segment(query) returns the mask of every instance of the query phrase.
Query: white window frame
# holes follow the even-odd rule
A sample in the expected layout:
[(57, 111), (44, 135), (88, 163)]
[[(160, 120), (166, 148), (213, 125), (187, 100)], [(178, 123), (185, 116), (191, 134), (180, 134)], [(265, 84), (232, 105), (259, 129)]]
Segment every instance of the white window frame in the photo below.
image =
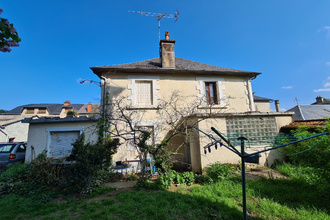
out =
[[(151, 108), (156, 108), (158, 107), (157, 102), (160, 98), (161, 97), (157, 94), (157, 90), (161, 89), (160, 88), (160, 86), (156, 84), (160, 77), (158, 76), (149, 76), (137, 75), (139, 76), (133, 75), (128, 75), (128, 79), (132, 80), (131, 81), (131, 84), (128, 84), (128, 90), (131, 90), (131, 94), (129, 95), (128, 95), (127, 99), (131, 100), (131, 106), (128, 107), (131, 108), (142, 108), (146, 109)], [(151, 96), (152, 100), (152, 105), (148, 105), (144, 106), (138, 105), (137, 101), (136, 88), (136, 81), (150, 81), (152, 84), (152, 92)]]
[[(225, 107), (224, 101), (226, 98), (226, 96), (224, 94), (225, 86), (221, 85), (224, 80), (224, 78), (222, 77), (196, 77), (196, 81), (198, 81), (198, 84), (196, 88), (199, 92), (199, 93), (197, 96), (197, 98), (200, 102), (199, 108), (210, 108), (208, 107), (217, 108), (221, 108)], [(207, 82), (214, 82), (216, 83), (217, 101), (218, 104), (209, 104), (207, 100), (206, 101), (205, 87), (205, 83)]]

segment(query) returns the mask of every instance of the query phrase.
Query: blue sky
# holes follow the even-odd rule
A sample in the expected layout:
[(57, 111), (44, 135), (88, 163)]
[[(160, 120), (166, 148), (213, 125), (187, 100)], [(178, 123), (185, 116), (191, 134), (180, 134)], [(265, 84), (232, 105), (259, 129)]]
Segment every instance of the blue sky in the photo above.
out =
[(128, 63), (158, 57), (158, 23), (156, 18), (127, 12), (131, 10), (173, 14), (177, 8), (181, 14), (175, 24), (173, 19), (162, 19), (161, 24), (161, 37), (165, 31), (170, 31), (170, 38), (176, 40), (175, 50), (176, 56), (200, 62), (229, 68), (259, 72), (263, 73), (252, 81), (252, 88), (256, 95), (280, 100), (282, 110), (289, 109), (297, 104), (294, 98), (298, 99), (299, 104), (312, 104), (317, 96), (330, 97), (330, 1), (326, 0), (309, 1), (299, 0), (228, 0), (181, 0), (120, 1), (100, 0), (0, 0), (0, 6), (4, 11), (0, 16), (12, 22), (22, 40), (19, 47), (15, 48), (9, 53), (0, 53), (0, 76), (1, 84), (0, 109), (9, 110), (19, 105), (35, 103), (64, 103), (65, 99), (75, 103), (99, 103), (100, 91), (98, 86), (88, 83), (80, 84), (81, 79), (99, 80), (88, 67)]

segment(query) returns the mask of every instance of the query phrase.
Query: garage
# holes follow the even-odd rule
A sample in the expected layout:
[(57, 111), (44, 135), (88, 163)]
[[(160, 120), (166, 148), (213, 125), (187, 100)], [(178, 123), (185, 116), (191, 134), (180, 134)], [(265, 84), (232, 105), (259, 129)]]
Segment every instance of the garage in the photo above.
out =
[(79, 137), (80, 133), (79, 131), (61, 131), (63, 132), (57, 131), (58, 132), (53, 131), (51, 132), (50, 133), (50, 139), (49, 152), (49, 156), (55, 158), (59, 158), (66, 157), (70, 155), (72, 150), (72, 143), (74, 143), (77, 139)]

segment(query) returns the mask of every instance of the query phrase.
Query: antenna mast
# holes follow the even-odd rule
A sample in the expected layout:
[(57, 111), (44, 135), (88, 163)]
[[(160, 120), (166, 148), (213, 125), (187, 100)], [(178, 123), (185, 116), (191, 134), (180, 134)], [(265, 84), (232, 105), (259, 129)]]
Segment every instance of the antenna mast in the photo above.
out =
[(175, 18), (175, 22), (176, 22), (179, 16), (179, 12), (180, 11), (176, 10), (174, 16), (173, 14), (161, 13), (142, 12), (138, 11), (129, 11), (127, 12), (138, 13), (144, 16), (148, 16), (157, 17), (158, 23), (159, 40), (160, 42), (160, 22), (162, 18)]

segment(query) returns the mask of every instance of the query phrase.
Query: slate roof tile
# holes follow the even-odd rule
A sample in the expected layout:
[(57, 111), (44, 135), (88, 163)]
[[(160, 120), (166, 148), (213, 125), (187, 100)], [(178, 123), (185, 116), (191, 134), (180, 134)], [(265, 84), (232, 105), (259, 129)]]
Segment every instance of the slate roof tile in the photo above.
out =
[(160, 58), (155, 58), (137, 62), (125, 64), (103, 66), (91, 67), (94, 73), (98, 74), (102, 70), (140, 70), (153, 70), (157, 72), (162, 70), (172, 72), (188, 71), (197, 72), (202, 72), (206, 74), (209, 73), (227, 73), (247, 75), (256, 76), (261, 73), (233, 69), (216, 66), (193, 61), (177, 57), (175, 59), (175, 69), (170, 69), (162, 68), (161, 65)]

